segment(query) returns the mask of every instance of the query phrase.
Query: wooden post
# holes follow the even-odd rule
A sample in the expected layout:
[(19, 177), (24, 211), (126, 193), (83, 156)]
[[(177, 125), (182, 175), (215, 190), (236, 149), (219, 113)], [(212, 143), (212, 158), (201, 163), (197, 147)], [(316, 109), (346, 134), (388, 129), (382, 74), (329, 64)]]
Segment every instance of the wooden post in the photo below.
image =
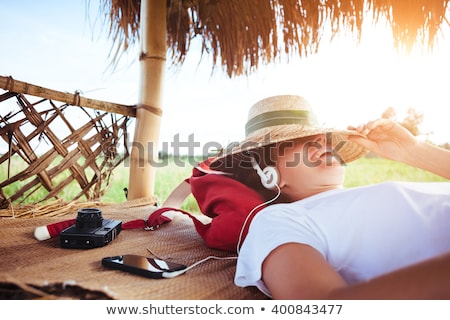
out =
[(166, 62), (166, 32), (167, 0), (141, 0), (141, 38), (140, 71), (139, 100), (138, 107), (136, 111), (136, 124), (133, 144), (131, 148), (130, 159), (130, 169), (128, 197), (129, 200), (153, 196), (154, 190), (156, 168), (153, 164), (158, 160), (158, 146), (162, 109), (162, 102), (165, 66)]

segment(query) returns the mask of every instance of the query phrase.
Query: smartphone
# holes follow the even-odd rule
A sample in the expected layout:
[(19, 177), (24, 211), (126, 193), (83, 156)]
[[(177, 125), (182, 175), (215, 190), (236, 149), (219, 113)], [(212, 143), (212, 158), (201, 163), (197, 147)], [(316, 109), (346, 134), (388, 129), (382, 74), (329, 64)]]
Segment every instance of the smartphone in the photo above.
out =
[(153, 279), (168, 278), (173, 278), (173, 272), (183, 270), (187, 268), (187, 266), (182, 264), (166, 261), (159, 259), (136, 255), (118, 255), (120, 256), (106, 257), (102, 259), (102, 265), (109, 268), (123, 271)]

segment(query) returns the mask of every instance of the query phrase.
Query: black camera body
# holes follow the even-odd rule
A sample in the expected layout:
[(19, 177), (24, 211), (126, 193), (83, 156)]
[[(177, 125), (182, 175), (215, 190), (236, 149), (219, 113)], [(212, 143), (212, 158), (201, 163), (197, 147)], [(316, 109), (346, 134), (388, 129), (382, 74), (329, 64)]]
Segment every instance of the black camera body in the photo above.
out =
[(78, 210), (78, 213), (75, 224), (62, 231), (60, 234), (60, 244), (62, 248), (68, 248), (89, 249), (104, 246), (115, 239), (122, 229), (122, 221), (103, 219), (101, 210), (96, 208), (85, 208)]

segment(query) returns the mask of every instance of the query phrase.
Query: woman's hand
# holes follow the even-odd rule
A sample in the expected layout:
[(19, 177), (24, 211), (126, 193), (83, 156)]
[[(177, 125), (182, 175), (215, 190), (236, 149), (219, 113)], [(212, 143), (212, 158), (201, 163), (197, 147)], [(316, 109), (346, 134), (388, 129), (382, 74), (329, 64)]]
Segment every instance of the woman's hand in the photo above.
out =
[(365, 136), (366, 137), (356, 136), (350, 136), (349, 139), (360, 144), (369, 150), (379, 155), (389, 159), (404, 162), (409, 155), (414, 149), (418, 143), (415, 137), (405, 128), (396, 122), (388, 119), (378, 119), (356, 127), (349, 127), (349, 129), (354, 130)]
[(369, 150), (388, 159), (402, 162), (431, 172), (446, 178), (450, 180), (450, 151), (416, 139), (408, 130), (396, 122), (388, 119), (378, 119), (356, 127), (349, 127), (348, 129), (356, 131), (366, 137), (362, 137), (357, 135), (349, 136), (349, 140), (353, 141), (365, 147)]

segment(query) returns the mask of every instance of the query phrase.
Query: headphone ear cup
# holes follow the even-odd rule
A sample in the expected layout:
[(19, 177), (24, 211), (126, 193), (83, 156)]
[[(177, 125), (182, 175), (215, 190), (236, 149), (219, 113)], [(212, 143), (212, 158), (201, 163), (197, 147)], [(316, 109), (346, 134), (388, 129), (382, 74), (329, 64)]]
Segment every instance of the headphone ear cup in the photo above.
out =
[(269, 166), (268, 166), (263, 169), (264, 178), (261, 177), (261, 181), (263, 186), (268, 189), (275, 189), (279, 182), (279, 175), (278, 171), (275, 167)]

